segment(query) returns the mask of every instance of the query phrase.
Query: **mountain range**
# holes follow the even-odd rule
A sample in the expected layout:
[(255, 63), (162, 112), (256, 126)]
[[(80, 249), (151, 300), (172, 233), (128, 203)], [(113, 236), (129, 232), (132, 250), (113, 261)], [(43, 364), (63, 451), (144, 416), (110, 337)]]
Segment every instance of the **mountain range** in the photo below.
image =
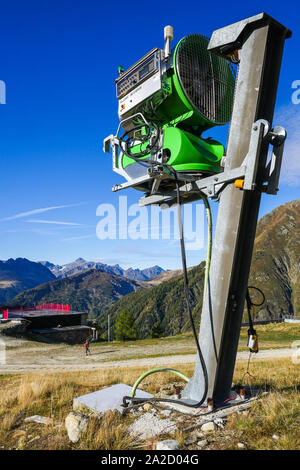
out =
[(92, 270), (104, 272), (125, 278), (128, 280), (143, 281), (147, 281), (165, 273), (167, 275), (168, 271), (164, 271), (162, 267), (156, 266), (143, 269), (133, 269), (135, 268), (123, 269), (119, 265), (111, 266), (98, 262), (90, 261), (86, 261), (82, 258), (78, 258), (76, 261), (63, 265), (56, 265), (48, 261), (36, 262), (31, 261), (25, 258), (18, 258), (16, 259), (10, 259), (6, 261), (0, 261), (0, 304), (4, 305), (12, 300), (15, 296), (24, 291), (41, 285), (48, 282), (58, 279), (66, 278)]
[(70, 276), (86, 271), (90, 269), (96, 269), (105, 272), (125, 277), (132, 280), (141, 281), (145, 281), (156, 276), (160, 275), (165, 270), (157, 265), (152, 267), (143, 269), (141, 270), (132, 268), (124, 269), (117, 264), (113, 266), (108, 265), (100, 262), (91, 261), (87, 261), (82, 258), (78, 258), (73, 262), (63, 265), (56, 265), (48, 261), (40, 261), (41, 264), (45, 266), (54, 274), (56, 278), (62, 278)]
[(91, 269), (68, 277), (54, 280), (25, 291), (15, 297), (12, 301), (12, 305), (32, 306), (44, 303), (54, 303), (71, 304), (74, 311), (88, 311), (91, 317), (98, 317), (111, 305), (127, 294), (146, 287), (143, 283), (110, 273), (95, 269)]

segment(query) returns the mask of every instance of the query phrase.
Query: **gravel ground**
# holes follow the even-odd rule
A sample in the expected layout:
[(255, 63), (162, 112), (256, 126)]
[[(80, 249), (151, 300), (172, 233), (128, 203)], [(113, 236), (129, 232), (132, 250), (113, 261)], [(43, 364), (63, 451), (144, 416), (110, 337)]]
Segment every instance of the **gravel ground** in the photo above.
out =
[(161, 419), (151, 412), (147, 412), (138, 418), (130, 425), (128, 429), (131, 435), (135, 435), (138, 439), (143, 440), (155, 436), (159, 434), (165, 429), (171, 434), (175, 432), (177, 428), (175, 423), (176, 422), (170, 419)]
[[(178, 364), (194, 363), (196, 355), (189, 352), (193, 349), (190, 341), (167, 344), (124, 345), (104, 344), (91, 345), (92, 355), (86, 358), (82, 345), (69, 347), (63, 344), (56, 345), (39, 343), (16, 339), (0, 335), (0, 349), (5, 349), (4, 354), (0, 355), (0, 374), (35, 372), (41, 370), (46, 371), (67, 370), (92, 370), (112, 368), (144, 367), (167, 366)], [(294, 350), (289, 348), (263, 350), (252, 356), (252, 361), (291, 357)], [(238, 359), (244, 360), (249, 358), (249, 351), (238, 352)], [(145, 355), (148, 357), (136, 358)], [(153, 357), (159, 354), (163, 356)], [(124, 356), (128, 358), (122, 360)]]

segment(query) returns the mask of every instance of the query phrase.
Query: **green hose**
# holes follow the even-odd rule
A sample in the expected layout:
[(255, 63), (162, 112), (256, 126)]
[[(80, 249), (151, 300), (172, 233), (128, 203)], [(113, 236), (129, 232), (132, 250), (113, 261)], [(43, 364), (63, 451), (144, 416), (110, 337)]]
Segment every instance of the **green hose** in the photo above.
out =
[(211, 258), (212, 246), (212, 218), (210, 206), (207, 198), (204, 194), (202, 197), (206, 210), (207, 228), (207, 241), (206, 262), (205, 271), (204, 284), (203, 301), (204, 301), (206, 294), (208, 286), (209, 274)]
[(189, 381), (189, 378), (182, 373), (174, 369), (168, 368), (155, 368), (146, 372), (139, 377), (133, 386), (132, 390), (130, 394), (130, 397), (134, 397), (135, 395), (136, 390), (138, 386), (142, 381), (145, 378), (150, 375), (157, 372), (171, 372), (178, 376), (187, 382)]
[[(204, 283), (203, 302), (207, 291), (208, 284), (210, 264), (211, 260), (212, 244), (212, 218), (210, 206), (206, 195), (202, 192), (201, 196), (205, 206), (206, 211), (207, 227), (207, 240), (206, 263), (205, 270)], [(130, 397), (134, 398), (136, 390), (139, 384), (148, 376), (154, 373), (159, 372), (171, 372), (178, 376), (187, 382), (189, 382), (189, 378), (179, 371), (169, 368), (155, 368), (146, 372), (139, 377), (133, 386), (130, 395)]]

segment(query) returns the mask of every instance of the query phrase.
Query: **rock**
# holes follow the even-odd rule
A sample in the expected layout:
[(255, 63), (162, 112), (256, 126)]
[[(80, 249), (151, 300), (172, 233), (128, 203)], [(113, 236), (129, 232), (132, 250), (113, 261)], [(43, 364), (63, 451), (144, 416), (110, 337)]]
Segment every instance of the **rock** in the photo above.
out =
[(205, 439), (201, 440), (197, 442), (197, 446), (200, 450), (201, 449), (207, 445), (208, 443), (209, 442)]
[(24, 421), (27, 422), (35, 422), (39, 424), (43, 424), (48, 425), (53, 423), (53, 422), (52, 418), (40, 416), (41, 415), (33, 415), (33, 416), (25, 418)]
[(222, 418), (216, 418), (214, 421), (215, 424), (219, 427), (224, 428), (225, 422)]
[(216, 428), (216, 426), (214, 422), (212, 421), (205, 423), (201, 426), (201, 432), (202, 430), (205, 434), (208, 433), (213, 432)]
[(177, 440), (165, 440), (157, 443), (156, 448), (156, 450), (178, 450), (179, 448), (179, 444)]
[(65, 420), (65, 426), (70, 440), (75, 443), (79, 440), (83, 433), (87, 431), (89, 421), (88, 417), (80, 413), (72, 411), (68, 415)]
[(152, 405), (148, 403), (146, 403), (143, 405), (143, 409), (146, 411), (149, 411), (152, 407)]
[(273, 439), (278, 440), (281, 438), (277, 435), (275, 433), (272, 437)]
[(198, 438), (196, 435), (190, 435), (190, 437), (189, 435), (185, 441), (185, 445), (190, 445), (196, 442)]
[(240, 442), (237, 444), (237, 447), (240, 449), (245, 449), (245, 444)]
[(170, 410), (164, 410), (160, 411), (160, 414), (167, 417), (170, 416), (170, 415), (172, 411)]

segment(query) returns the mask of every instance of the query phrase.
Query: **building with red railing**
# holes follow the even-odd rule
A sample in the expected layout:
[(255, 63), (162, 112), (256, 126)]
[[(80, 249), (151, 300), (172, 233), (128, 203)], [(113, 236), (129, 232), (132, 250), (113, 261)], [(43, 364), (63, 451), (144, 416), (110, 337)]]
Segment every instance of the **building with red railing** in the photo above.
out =
[(91, 335), (91, 328), (87, 326), (87, 321), (88, 313), (84, 312), (80, 312), (72, 310), (72, 306), (68, 304), (48, 303), (44, 303), (40, 305), (32, 307), (25, 307), (19, 306), (6, 308), (1, 311), (0, 319), (23, 322), (27, 331), (37, 334), (44, 337), (53, 339), (58, 338), (59, 341), (74, 342), (81, 342)]

